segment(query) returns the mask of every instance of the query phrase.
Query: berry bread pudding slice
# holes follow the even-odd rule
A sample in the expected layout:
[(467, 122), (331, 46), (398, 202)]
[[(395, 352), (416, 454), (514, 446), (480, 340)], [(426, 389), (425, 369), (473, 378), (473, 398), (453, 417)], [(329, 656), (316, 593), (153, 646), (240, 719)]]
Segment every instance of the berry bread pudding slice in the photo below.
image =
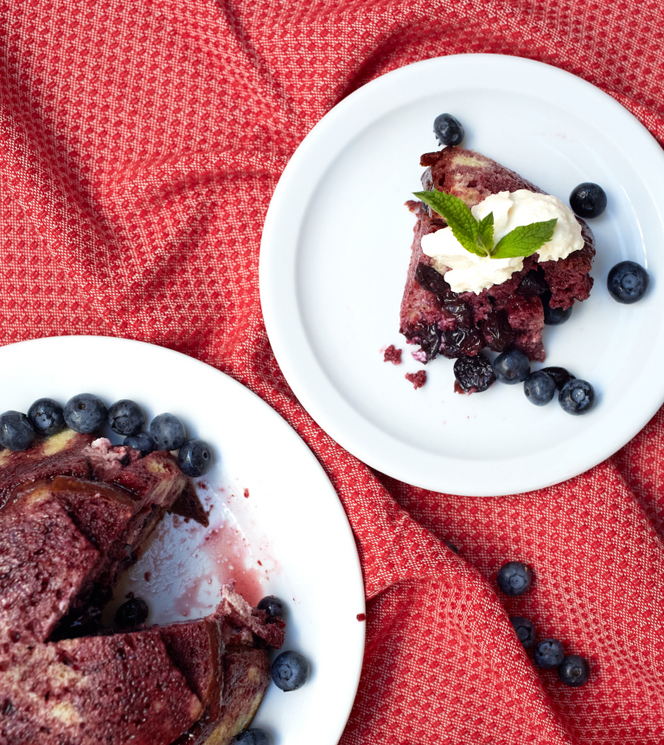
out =
[[(543, 361), (545, 357), (542, 336), (546, 309), (570, 309), (574, 302), (588, 298), (593, 282), (589, 274), (595, 252), (594, 236), (587, 225), (558, 200), (543, 193), (540, 189), (514, 172), (476, 152), (454, 146), (422, 155), (420, 163), (426, 168), (421, 179), (425, 192), (439, 191), (462, 200), (478, 221), (492, 211), (497, 240), (500, 226), (514, 228), (512, 216), (525, 205), (527, 213), (531, 202), (537, 201), (534, 215), (556, 216), (555, 233), (537, 252), (508, 259), (486, 257), (483, 262), (460, 246), (460, 264), (452, 266), (451, 250), (442, 248), (444, 238), (453, 240), (446, 220), (423, 201), (409, 201), (408, 206), (417, 218), (411, 258), (400, 314), (400, 330), (409, 343), (420, 346), (414, 357), (425, 364), (439, 354), (449, 358), (477, 355), (484, 347), (497, 352), (516, 348), (533, 361)], [(551, 247), (559, 244), (561, 231), (566, 244), (557, 254)], [(528, 221), (533, 223), (544, 218), (536, 216)]]

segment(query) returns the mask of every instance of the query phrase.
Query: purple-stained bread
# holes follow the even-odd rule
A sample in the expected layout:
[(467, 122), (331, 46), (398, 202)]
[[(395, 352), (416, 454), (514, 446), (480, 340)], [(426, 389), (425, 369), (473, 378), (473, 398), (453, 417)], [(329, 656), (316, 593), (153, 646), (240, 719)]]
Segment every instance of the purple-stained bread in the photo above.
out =
[[(445, 220), (422, 202), (410, 201), (408, 205), (417, 219), (410, 263), (400, 311), (400, 330), (409, 343), (421, 347), (413, 356), (425, 363), (439, 354), (452, 358), (464, 355), (474, 356), (483, 348), (500, 351), (516, 347), (534, 361), (544, 361), (545, 355), (541, 335), (544, 324), (542, 297), (546, 296), (550, 308), (566, 309), (588, 297), (593, 281), (589, 274), (595, 251), (594, 237), (585, 222), (579, 219), (584, 245), (566, 258), (539, 262), (537, 252), (524, 259), (523, 266), (506, 281), (478, 292), (453, 292), (441, 273), (434, 266), (434, 261), (422, 251), (422, 237), (447, 226)], [(483, 155), (457, 146), (422, 155), (420, 164), (426, 168), (421, 179), (425, 191), (435, 189), (456, 196), (472, 207), (490, 195), (505, 191), (512, 192), (522, 189), (542, 194), (540, 189), (517, 174)]]

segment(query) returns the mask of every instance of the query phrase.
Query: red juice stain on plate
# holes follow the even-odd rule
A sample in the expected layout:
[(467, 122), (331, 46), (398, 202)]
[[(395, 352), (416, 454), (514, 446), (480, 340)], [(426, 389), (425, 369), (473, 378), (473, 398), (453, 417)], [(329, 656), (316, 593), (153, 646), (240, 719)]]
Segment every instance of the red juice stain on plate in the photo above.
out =
[(192, 618), (208, 614), (218, 602), (214, 596), (200, 597), (201, 591), (207, 585), (226, 584), (232, 582), (236, 591), (240, 593), (248, 602), (255, 606), (264, 595), (262, 588), (260, 571), (255, 565), (246, 566), (251, 559), (250, 548), (240, 529), (232, 521), (226, 521), (206, 531), (203, 539), (195, 551), (194, 559), (198, 553), (202, 559), (203, 571), (188, 584), (184, 593), (174, 601), (174, 610), (185, 617)]
[(246, 488), (244, 490), (244, 496), (245, 498), (249, 498), (250, 495), (249, 490), (250, 489)]

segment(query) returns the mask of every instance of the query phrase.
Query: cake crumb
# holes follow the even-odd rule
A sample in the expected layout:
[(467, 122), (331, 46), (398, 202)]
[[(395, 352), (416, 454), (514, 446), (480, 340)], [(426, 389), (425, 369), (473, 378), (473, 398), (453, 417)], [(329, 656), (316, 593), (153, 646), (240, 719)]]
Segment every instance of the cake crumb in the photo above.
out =
[(422, 370), (415, 373), (408, 373), (404, 376), (408, 381), (412, 383), (415, 390), (421, 387), (425, 384), (427, 379), (427, 375), (426, 371)]
[(384, 362), (391, 362), (396, 365), (401, 364), (402, 360), (402, 349), (396, 349), (394, 345), (392, 344), (386, 348), (384, 354)]

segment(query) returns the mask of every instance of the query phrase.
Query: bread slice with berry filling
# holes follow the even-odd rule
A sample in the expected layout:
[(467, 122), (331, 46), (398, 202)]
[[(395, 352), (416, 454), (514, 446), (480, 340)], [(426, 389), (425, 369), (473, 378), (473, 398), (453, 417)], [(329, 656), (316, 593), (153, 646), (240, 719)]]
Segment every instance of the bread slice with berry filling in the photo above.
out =
[[(413, 356), (425, 364), (439, 354), (451, 358), (477, 355), (484, 347), (499, 352), (514, 348), (524, 353), (533, 361), (543, 361), (546, 356), (541, 336), (544, 325), (544, 303), (551, 308), (569, 309), (589, 296), (593, 281), (589, 273), (595, 253), (595, 241), (591, 229), (578, 217), (584, 244), (582, 248), (558, 260), (540, 261), (536, 252), (524, 259), (522, 269), (515, 271), (509, 279), (479, 292), (454, 292), (433, 260), (422, 251), (422, 237), (447, 227), (444, 219), (421, 201), (409, 201), (407, 205), (417, 218), (406, 285), (401, 303), (400, 330), (410, 344), (420, 346)], [(516, 173), (483, 155), (460, 147), (449, 147), (422, 155), (420, 162), (425, 168), (421, 182), (425, 191), (441, 191), (459, 198), (470, 208), (499, 192), (514, 192), (522, 189), (541, 194), (542, 190)]]

